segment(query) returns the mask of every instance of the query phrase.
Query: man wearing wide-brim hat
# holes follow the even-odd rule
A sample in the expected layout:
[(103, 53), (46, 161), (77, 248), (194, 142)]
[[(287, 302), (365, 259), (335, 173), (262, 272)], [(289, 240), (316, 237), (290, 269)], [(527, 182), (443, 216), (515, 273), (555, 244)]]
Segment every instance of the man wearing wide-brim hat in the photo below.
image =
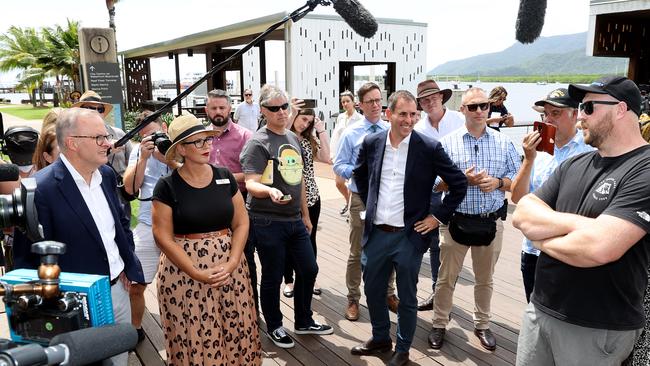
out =
[[(523, 142), (524, 159), (520, 169), (511, 186), (512, 192), (511, 199), (515, 204), (525, 195), (538, 189), (547, 181), (551, 174), (562, 162), (568, 158), (581, 153), (594, 150), (591, 146), (585, 144), (582, 133), (578, 133), (576, 126), (578, 114), (578, 102), (571, 98), (566, 88), (559, 88), (552, 91), (545, 97), (535, 102), (532, 108), (542, 114), (543, 122), (553, 125), (556, 129), (554, 140), (554, 154), (550, 155), (546, 153), (537, 153), (536, 149), (541, 141), (540, 131), (533, 131), (524, 137)], [(530, 240), (524, 238), (522, 246), (521, 265), (522, 276), (526, 298), (528, 302), (534, 286), (536, 265), (540, 251), (535, 248)]]
[[(447, 109), (444, 105), (452, 96), (452, 91), (449, 89), (441, 89), (434, 80), (429, 79), (419, 83), (417, 89), (417, 100), (420, 107), (426, 114), (416, 124), (414, 129), (428, 137), (437, 140), (465, 125), (465, 118), (460, 112)], [(431, 236), (430, 253), (431, 263), (432, 293), (424, 300), (418, 304), (418, 311), (433, 310), (433, 305), (434, 293), (440, 264), (439, 259), (440, 250), (439, 244), (438, 229)], [(431, 208), (441, 205), (442, 192), (433, 192), (431, 199)]]
[[(113, 108), (111, 104), (102, 101), (102, 97), (94, 91), (88, 90), (80, 97), (79, 101), (73, 104), (73, 107), (77, 107), (96, 111), (101, 115), (104, 120), (106, 129), (111, 136), (114, 142), (125, 135), (124, 131), (119, 128), (106, 123), (106, 118)], [(130, 140), (124, 146), (124, 148), (112, 148), (111, 152), (108, 156), (108, 165), (112, 167), (118, 177), (118, 185), (122, 185), (122, 178), (127, 167), (132, 148)], [(126, 216), (130, 218), (131, 212), (130, 205), (118, 189), (118, 195), (123, 205)]]

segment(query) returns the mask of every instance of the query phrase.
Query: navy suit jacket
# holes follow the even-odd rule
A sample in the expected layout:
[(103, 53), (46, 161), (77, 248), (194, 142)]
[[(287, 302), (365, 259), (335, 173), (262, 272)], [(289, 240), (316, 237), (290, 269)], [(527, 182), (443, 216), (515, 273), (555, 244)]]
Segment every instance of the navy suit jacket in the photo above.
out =
[[(35, 174), (36, 183), (35, 202), (39, 221), (43, 227), (45, 240), (54, 240), (66, 244), (66, 251), (59, 259), (59, 265), (64, 272), (95, 274), (110, 276), (108, 258), (99, 231), (81, 194), (69, 171), (61, 160), (57, 159), (54, 163)], [(115, 240), (125, 265), (124, 270), (128, 279), (144, 284), (144, 277), (140, 263), (134, 252), (134, 244), (129, 222), (125, 215), (116, 193), (116, 179), (111, 167), (101, 166), (99, 170), (102, 176), (101, 186), (115, 222)], [(14, 256), (16, 268), (37, 268), (40, 262), (39, 256), (31, 252), (31, 242), (21, 233), (17, 232), (14, 244)]]
[[(415, 245), (423, 252), (429, 247), (432, 233), (422, 235), (414, 230), (414, 224), (432, 214), (442, 223), (447, 224), (456, 208), (464, 199), (467, 189), (467, 180), (465, 174), (458, 169), (445, 152), (440, 143), (416, 132), (412, 131), (409, 145), (405, 171), (404, 194), (404, 223), (409, 241)], [(362, 243), (365, 247), (375, 217), (384, 155), (388, 131), (366, 135), (360, 149), (353, 175), (360, 196), (366, 207), (365, 223)], [(430, 208), (430, 200), (434, 183), (438, 175), (449, 185), (449, 191), (439, 207)]]

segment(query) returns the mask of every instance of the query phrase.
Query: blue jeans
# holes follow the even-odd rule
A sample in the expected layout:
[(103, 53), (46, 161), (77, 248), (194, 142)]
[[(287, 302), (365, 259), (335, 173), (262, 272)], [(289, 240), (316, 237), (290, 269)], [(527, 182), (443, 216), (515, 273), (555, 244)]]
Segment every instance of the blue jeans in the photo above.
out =
[[(430, 248), (430, 263), (431, 269), (432, 289), (435, 293), (435, 288), (438, 277), (439, 270), (440, 266), (440, 257), (439, 234), (439, 230), (437, 227), (432, 233), (431, 237)], [(442, 196), (442, 192), (437, 192), (433, 191), (431, 195), (431, 210), (435, 207), (441, 206)]]
[(397, 289), (400, 299), (398, 310), (397, 336), (395, 352), (408, 352), (410, 348), (416, 328), (417, 314), (417, 299), (416, 295), (418, 276), (423, 254), (416, 246), (408, 240), (405, 231), (390, 233), (382, 231), (373, 226), (366, 244), (363, 248), (362, 257), (364, 288), (371, 321), (373, 339), (377, 341), (385, 341), (390, 340), (390, 321), (386, 299), (387, 286), (389, 277), (393, 269), (395, 269)]
[(287, 254), (291, 257), (296, 275), (294, 286), (294, 312), (296, 328), (305, 327), (314, 324), (311, 308), (312, 293), (318, 270), (309, 235), (302, 220), (284, 221), (275, 220), (268, 218), (255, 217), (251, 216), (251, 228), (254, 232), (256, 244), (261, 266), (260, 303), (267, 325), (269, 333), (282, 326), (282, 314), (280, 310), (280, 290)]

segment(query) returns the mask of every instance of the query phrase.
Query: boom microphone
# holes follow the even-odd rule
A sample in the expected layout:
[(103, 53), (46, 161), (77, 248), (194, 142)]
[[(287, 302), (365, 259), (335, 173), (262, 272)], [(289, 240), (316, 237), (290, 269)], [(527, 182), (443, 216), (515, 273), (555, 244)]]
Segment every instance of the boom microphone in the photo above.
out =
[(547, 0), (520, 0), (518, 16), (516, 23), (516, 39), (522, 43), (532, 43), (540, 36), (544, 23), (545, 12), (547, 5)]
[(13, 181), (17, 181), (19, 178), (19, 167), (15, 164), (4, 164), (0, 163), (0, 182)]
[(357, 0), (332, 0), (333, 6), (335, 10), (352, 29), (358, 34), (366, 38), (372, 38), (378, 29), (378, 25), (375, 19)]

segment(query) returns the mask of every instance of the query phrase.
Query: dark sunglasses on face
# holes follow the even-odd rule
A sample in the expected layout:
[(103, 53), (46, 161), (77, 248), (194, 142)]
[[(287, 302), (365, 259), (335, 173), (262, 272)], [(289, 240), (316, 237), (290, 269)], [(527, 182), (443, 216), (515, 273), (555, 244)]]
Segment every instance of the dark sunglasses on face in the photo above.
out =
[(588, 101), (579, 104), (579, 110), (586, 114), (587, 115), (591, 115), (594, 111), (594, 105), (596, 104), (611, 105), (615, 105), (619, 103), (621, 103), (617, 101)]
[(248, 93), (246, 94), (243, 95), (245, 96), (252, 96), (252, 94)]
[(471, 112), (474, 112), (479, 108), (483, 111), (487, 110), (490, 104), (491, 103), (485, 102), (487, 103), (469, 104), (464, 106)]
[(200, 149), (204, 147), (206, 143), (210, 142), (211, 143), (213, 141), (214, 137), (212, 136), (208, 136), (207, 138), (190, 141), (180, 143), (183, 145), (187, 145), (194, 144), (195, 147)]
[(285, 103), (279, 106), (269, 106), (263, 105), (263, 107), (267, 109), (271, 112), (277, 112), (281, 109), (283, 110), (287, 110), (289, 106), (289, 104), (287, 103)]
[(80, 107), (82, 108), (92, 110), (94, 110), (101, 114), (102, 114), (105, 112), (105, 108), (106, 107), (102, 106), (84, 105)]

